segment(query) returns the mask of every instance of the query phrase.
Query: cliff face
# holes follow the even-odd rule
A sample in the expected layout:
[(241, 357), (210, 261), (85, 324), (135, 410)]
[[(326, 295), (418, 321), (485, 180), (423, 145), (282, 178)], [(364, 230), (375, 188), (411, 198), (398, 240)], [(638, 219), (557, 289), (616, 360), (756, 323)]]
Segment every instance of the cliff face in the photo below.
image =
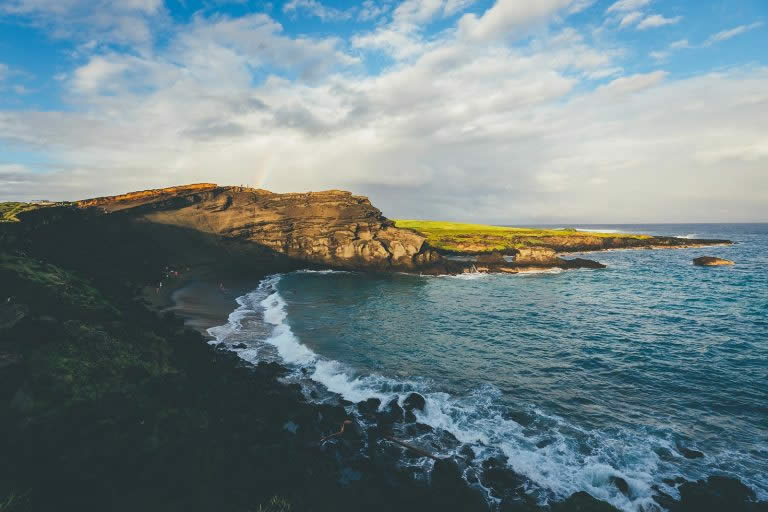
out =
[(239, 187), (219, 187), (208, 183), (188, 186), (139, 192), (106, 198), (99, 198), (78, 202), (79, 208), (101, 213), (132, 217), (140, 221), (183, 228), (217, 236), (225, 242), (254, 244), (294, 259), (340, 268), (408, 269), (431, 264), (439, 260), (440, 256), (424, 244), (426, 238), (409, 230), (396, 228), (367, 198), (336, 190), (320, 192), (279, 194), (264, 190)]

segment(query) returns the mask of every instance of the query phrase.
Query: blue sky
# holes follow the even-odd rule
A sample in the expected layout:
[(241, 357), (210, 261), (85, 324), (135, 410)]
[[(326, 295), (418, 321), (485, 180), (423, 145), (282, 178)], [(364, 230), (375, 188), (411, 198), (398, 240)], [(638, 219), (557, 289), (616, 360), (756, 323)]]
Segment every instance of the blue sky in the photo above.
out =
[(380, 1), (300, 0), (257, 2), (246, 0), (0, 0), (0, 199), (68, 199), (197, 181), (252, 185), (280, 191), (344, 188), (368, 195), (387, 215), (506, 222), (768, 221), (768, 3), (764, 0), (711, 1), (675, 0), (384, 0)]

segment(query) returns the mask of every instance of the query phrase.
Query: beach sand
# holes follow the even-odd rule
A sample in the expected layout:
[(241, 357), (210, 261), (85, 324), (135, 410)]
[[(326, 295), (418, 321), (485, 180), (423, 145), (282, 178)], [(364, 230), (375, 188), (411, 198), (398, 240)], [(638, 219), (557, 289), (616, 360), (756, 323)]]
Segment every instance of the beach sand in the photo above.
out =
[(159, 313), (172, 312), (182, 318), (187, 326), (199, 331), (207, 338), (212, 338), (207, 332), (208, 328), (227, 323), (229, 314), (233, 312), (238, 306), (236, 298), (258, 287), (259, 280), (251, 280), (236, 283), (226, 281), (220, 282), (204, 278), (192, 277), (187, 279), (178, 279), (165, 282), (163, 287), (159, 291), (154, 288), (148, 288), (144, 290), (144, 296), (152, 308)]

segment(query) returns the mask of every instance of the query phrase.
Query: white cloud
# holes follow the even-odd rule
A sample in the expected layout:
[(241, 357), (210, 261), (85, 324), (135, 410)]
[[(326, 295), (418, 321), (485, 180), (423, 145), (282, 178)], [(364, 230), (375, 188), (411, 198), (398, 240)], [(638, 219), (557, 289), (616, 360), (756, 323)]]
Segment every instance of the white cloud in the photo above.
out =
[(283, 5), (283, 11), (287, 13), (304, 12), (310, 15), (318, 18), (324, 21), (335, 21), (346, 20), (352, 18), (353, 14), (351, 10), (342, 10), (327, 6), (316, 0), (291, 0)]
[(374, 0), (365, 0), (362, 5), (356, 18), (361, 21), (369, 21), (378, 19), (390, 10), (391, 6), (388, 2), (378, 2)]
[(710, 36), (704, 44), (708, 45), (727, 40), (762, 26), (763, 22), (757, 22), (747, 25), (742, 25), (726, 30), (717, 33)]
[(616, 12), (631, 11), (636, 10), (649, 4), (652, 0), (619, 0), (607, 8), (606, 12)]
[(637, 22), (643, 17), (643, 13), (639, 11), (634, 11), (622, 16), (618, 26), (622, 27), (626, 27), (625, 26), (633, 24)]
[(691, 46), (687, 39), (681, 39), (683, 40), (678, 40), (671, 43), (669, 46), (670, 49), (674, 50), (687, 48), (691, 48)]
[(463, 11), (476, 2), (478, 0), (446, 0), (444, 7), (444, 13), (448, 16)]
[(0, 13), (10, 16), (21, 17), (27, 21), (47, 29), (50, 36), (80, 40), (96, 39), (123, 44), (147, 44), (152, 38), (152, 27), (165, 19), (166, 15), (162, 0), (123, 0), (119, 1), (103, 0), (7, 0), (0, 3)]
[(646, 17), (637, 25), (637, 30), (642, 30), (664, 26), (674, 24), (676, 24), (682, 20), (682, 16), (678, 16), (670, 18), (667, 18), (662, 15), (657, 14), (653, 14)]
[(539, 0), (535, 2), (521, 2), (517, 0), (496, 0), (495, 4), (480, 16), (470, 13), (464, 15), (459, 21), (459, 32), (466, 37), (477, 39), (489, 39), (506, 36), (526, 25), (543, 21), (554, 15), (560, 10), (569, 6), (573, 0)]
[(668, 73), (664, 71), (655, 71), (649, 73), (632, 75), (618, 78), (607, 84), (598, 88), (597, 92), (610, 94), (616, 96), (632, 93), (656, 86), (664, 80)]

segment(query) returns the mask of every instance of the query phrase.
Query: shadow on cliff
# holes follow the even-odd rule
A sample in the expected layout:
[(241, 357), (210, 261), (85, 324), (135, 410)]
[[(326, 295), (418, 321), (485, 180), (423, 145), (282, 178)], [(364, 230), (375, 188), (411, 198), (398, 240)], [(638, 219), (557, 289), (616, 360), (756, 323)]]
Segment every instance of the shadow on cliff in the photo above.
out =
[(286, 272), (302, 268), (315, 268), (312, 264), (288, 257), (255, 242), (230, 239), (189, 228), (150, 222), (130, 214), (117, 213), (101, 214), (86, 210), (63, 207), (28, 212), (20, 223), (2, 226), (0, 234), (0, 246), (51, 262), (70, 270), (83, 273), (103, 286), (111, 288), (130, 286), (134, 288), (156, 284), (167, 267), (193, 273), (199, 279), (255, 279), (271, 273)]

